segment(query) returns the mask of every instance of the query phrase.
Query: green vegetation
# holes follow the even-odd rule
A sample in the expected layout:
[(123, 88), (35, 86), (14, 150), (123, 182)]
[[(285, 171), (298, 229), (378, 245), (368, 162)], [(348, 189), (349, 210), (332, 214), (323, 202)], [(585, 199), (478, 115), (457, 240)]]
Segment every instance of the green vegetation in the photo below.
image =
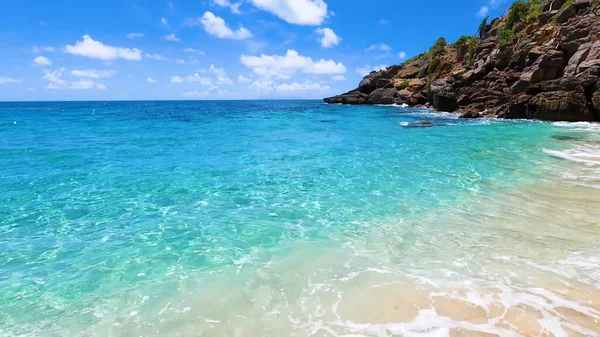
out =
[(464, 35), (459, 38), (454, 44), (454, 45), (457, 49), (461, 49), (462, 47), (467, 46), (468, 50), (466, 55), (468, 60), (470, 64), (472, 64), (475, 56), (475, 52), (476, 48), (480, 41), (480, 38), (479, 38), (475, 36), (468, 36)]
[(514, 34), (513, 30), (509, 29), (505, 26), (499, 31), (499, 40), (501, 44), (505, 44), (511, 41), (515, 34)]
[(406, 80), (402, 81), (399, 86), (398, 86), (400, 90), (406, 89), (409, 86), (410, 82), (407, 78)]
[(537, 19), (542, 12), (542, 6), (543, 8), (542, 0), (518, 0), (512, 4), (506, 17), (506, 21), (505, 25), (510, 29), (514, 28), (515, 24), (520, 23), (528, 23), (532, 22)]
[(446, 39), (442, 37), (439, 37), (434, 44), (430, 49), (428, 52), (429, 54), (433, 56), (438, 55), (443, 52), (444, 48), (445, 46), (446, 48), (447, 43)]
[(422, 68), (424, 69), (420, 70), (417, 76), (417, 77), (422, 78), (428, 75), (428, 68)]
[(430, 64), (428, 69), (428, 73), (429, 75), (436, 74), (440, 71), (441, 71), (441, 63), (439, 58), (438, 57), (434, 57), (436, 58), (433, 58)]
[(574, 0), (568, 0), (561, 6), (560, 11), (561, 11), (565, 9), (571, 5), (576, 1)]
[(480, 38), (483, 38), (484, 32), (485, 29), (488, 24), (489, 16), (486, 16), (481, 22), (478, 28), (478, 31), (477, 31)]

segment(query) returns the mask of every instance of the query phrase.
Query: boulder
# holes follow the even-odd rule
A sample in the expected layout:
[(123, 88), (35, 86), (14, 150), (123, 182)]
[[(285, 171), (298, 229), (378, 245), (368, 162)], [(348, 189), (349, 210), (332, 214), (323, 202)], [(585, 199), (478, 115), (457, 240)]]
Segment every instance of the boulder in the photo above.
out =
[(584, 88), (581, 83), (576, 77), (572, 76), (568, 76), (559, 79), (541, 82), (536, 84), (532, 85), (526, 89), (526, 93), (530, 95), (536, 95), (543, 92), (568, 91), (575, 92), (584, 93)]
[(594, 108), (596, 112), (596, 118), (598, 119), (600, 116), (600, 86), (598, 86), (596, 90), (592, 95), (592, 101)]
[(564, 24), (565, 23), (570, 19), (575, 17), (577, 14), (577, 12), (574, 6), (575, 5), (571, 5), (566, 8), (560, 11), (558, 14), (556, 19), (558, 23)]
[(554, 92), (544, 92), (537, 95), (532, 98), (527, 105), (526, 118), (554, 121), (590, 121), (594, 120), (594, 116), (588, 108), (585, 94), (565, 91), (556, 91)]
[(476, 111), (468, 111), (459, 116), (459, 118), (464, 119), (472, 119), (481, 118), (485, 116), (483, 113)]
[(436, 110), (448, 112), (455, 112), (458, 107), (457, 101), (456, 100), (453, 96), (441, 94), (436, 94), (438, 95), (434, 95), (433, 102), (433, 106)]
[(398, 95), (398, 91), (394, 88), (378, 88), (371, 93), (368, 98), (368, 102), (372, 104), (394, 104)]
[(498, 116), (499, 118), (512, 119), (523, 119), (527, 117), (527, 107), (528, 103), (531, 98), (529, 95), (520, 95), (511, 97), (510, 101), (506, 110), (503, 114)]
[(587, 59), (591, 49), (592, 43), (586, 43), (579, 46), (577, 50), (569, 60), (564, 72), (566, 76), (571, 76), (577, 74), (578, 67), (583, 61)]

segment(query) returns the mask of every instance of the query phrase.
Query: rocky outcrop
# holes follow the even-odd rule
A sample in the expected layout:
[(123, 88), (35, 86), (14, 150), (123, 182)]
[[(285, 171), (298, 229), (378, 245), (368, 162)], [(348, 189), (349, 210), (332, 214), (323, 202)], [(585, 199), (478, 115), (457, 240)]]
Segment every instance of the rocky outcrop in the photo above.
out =
[(545, 0), (540, 8), (531, 8), (531, 14), (509, 22), (507, 17), (495, 19), (488, 25), (480, 27), (480, 39), (465, 37), (450, 45), (440, 40), (427, 52), (399, 65), (392, 66), (365, 76), (356, 89), (341, 95), (324, 99), (329, 103), (354, 104), (400, 104), (429, 107), (442, 111), (461, 113), (463, 118), (478, 118), (484, 116), (504, 118), (531, 118), (547, 120), (582, 121), (600, 120), (600, 0)]

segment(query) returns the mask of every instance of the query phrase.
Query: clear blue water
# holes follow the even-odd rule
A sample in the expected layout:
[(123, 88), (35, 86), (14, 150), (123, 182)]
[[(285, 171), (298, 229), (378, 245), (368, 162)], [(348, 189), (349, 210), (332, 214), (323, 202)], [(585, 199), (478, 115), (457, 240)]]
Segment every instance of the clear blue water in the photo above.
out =
[[(0, 335), (57, 336), (89, 331), (80, 335), (133, 335), (155, 323), (160, 307), (183, 294), (202, 296), (199, 305), (220, 307), (205, 296), (215, 284), (232, 282), (233, 292), (248, 286), (245, 297), (252, 297), (260, 282), (292, 285), (315, 276), (309, 265), (287, 281), (262, 275), (264, 266), (287, 259), (300, 246), (318, 248), (300, 251), (309, 261), (373, 238), (374, 229), (364, 223), (384, 223), (401, 219), (414, 219), (397, 225), (403, 236), (393, 263), (415, 262), (413, 248), (424, 237), (450, 224), (438, 223), (435, 228), (419, 228), (414, 218), (471, 200), (474, 194), (513, 187), (541, 177), (540, 162), (554, 160), (540, 149), (565, 147), (555, 136), (565, 132), (549, 123), (460, 120), (453, 116), (396, 107), (326, 105), (316, 101), (228, 102), (130, 102), (0, 103), (0, 320)], [(401, 124), (431, 119), (433, 127), (409, 128)], [(144, 298), (156, 302), (153, 308), (143, 309)], [(237, 308), (245, 306), (235, 301), (220, 304)], [(106, 323), (105, 334), (97, 327)]]

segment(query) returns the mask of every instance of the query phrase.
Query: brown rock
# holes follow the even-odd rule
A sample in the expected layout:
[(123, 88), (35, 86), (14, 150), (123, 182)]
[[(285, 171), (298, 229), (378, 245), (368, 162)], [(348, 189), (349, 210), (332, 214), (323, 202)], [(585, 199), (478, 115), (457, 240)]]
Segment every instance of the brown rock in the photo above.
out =
[(555, 92), (547, 92), (541, 93), (532, 98), (527, 105), (527, 110), (526, 114), (527, 118), (555, 121), (591, 121), (595, 118), (588, 108), (586, 98), (584, 94), (564, 91), (557, 91)]

